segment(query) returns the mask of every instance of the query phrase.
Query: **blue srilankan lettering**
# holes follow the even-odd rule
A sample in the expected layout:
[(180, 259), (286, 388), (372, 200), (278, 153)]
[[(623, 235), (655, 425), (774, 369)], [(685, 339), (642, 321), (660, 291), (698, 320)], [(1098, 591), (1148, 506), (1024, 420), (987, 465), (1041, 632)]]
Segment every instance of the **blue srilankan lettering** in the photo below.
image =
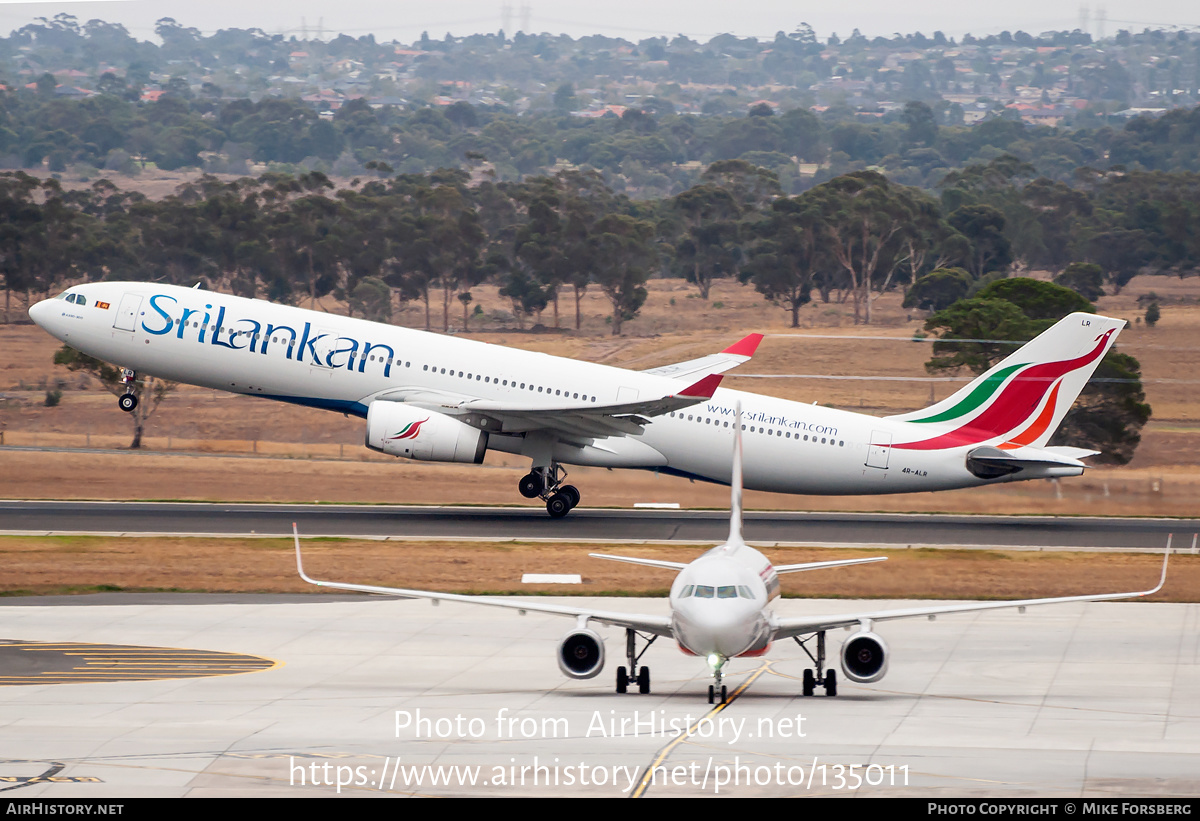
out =
[[(773, 416), (757, 411), (743, 411), (742, 417), (744, 422), (764, 424), (782, 428), (836, 436), (838, 432), (838, 427), (797, 420), (792, 420), (785, 416)], [(710, 404), (706, 406), (708, 413), (727, 416), (733, 416), (735, 412), (733, 408)]]
[[(179, 306), (177, 298), (164, 294), (155, 294), (148, 299), (152, 314), (141, 321), (141, 329), (150, 335), (164, 336), (175, 330), (178, 339), (183, 340), (190, 318), (203, 316), (202, 322), (198, 319), (196, 341), (202, 344), (206, 343), (206, 333), (212, 332), (208, 344), (229, 349), (261, 354), (268, 353), (270, 340), (277, 334), (287, 360), (292, 358), (295, 350), (295, 361), (303, 362), (306, 348), (311, 363), (330, 368), (343, 368), (354, 372), (365, 373), (367, 361), (377, 361), (383, 368), (383, 375), (389, 378), (396, 352), (390, 345), (367, 342), (328, 332), (314, 333), (310, 323), (306, 321), (298, 342), (296, 329), (285, 325), (267, 324), (264, 333), (261, 321), (250, 318), (231, 319), (226, 325), (226, 306), (219, 306), (215, 321), (207, 311)], [(332, 337), (330, 343), (320, 346), (323, 357), (314, 345), (320, 341)], [(181, 311), (178, 321), (173, 315), (175, 311)], [(205, 309), (212, 310), (212, 304), (206, 304)], [(228, 341), (221, 340), (223, 334)]]

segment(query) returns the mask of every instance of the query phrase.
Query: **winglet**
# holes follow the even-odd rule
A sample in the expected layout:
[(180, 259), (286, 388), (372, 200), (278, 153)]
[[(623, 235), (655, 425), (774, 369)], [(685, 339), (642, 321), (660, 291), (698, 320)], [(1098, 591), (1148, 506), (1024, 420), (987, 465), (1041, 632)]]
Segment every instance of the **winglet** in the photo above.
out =
[(765, 335), (758, 333), (754, 333), (745, 337), (722, 351), (721, 353), (739, 356), (752, 357)]
[(706, 399), (712, 397), (723, 378), (723, 374), (709, 374), (690, 386), (680, 391), (677, 395), (692, 398), (699, 398)]
[(322, 583), (311, 578), (306, 574), (303, 568), (300, 543), (297, 523), (293, 522), (293, 530), (296, 558), (298, 572), (301, 579), (311, 584), (321, 586)]

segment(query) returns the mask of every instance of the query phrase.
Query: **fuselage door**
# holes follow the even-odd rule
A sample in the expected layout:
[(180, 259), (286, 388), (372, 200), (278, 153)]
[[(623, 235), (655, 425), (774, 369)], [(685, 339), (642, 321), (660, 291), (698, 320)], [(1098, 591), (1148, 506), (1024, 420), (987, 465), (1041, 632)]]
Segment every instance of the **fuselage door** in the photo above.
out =
[(887, 470), (892, 438), (890, 431), (873, 431), (871, 437), (865, 466)]
[(140, 310), (141, 303), (143, 299), (142, 295), (130, 293), (126, 293), (122, 297), (118, 307), (113, 325), (114, 329), (132, 332), (136, 330), (136, 323)]

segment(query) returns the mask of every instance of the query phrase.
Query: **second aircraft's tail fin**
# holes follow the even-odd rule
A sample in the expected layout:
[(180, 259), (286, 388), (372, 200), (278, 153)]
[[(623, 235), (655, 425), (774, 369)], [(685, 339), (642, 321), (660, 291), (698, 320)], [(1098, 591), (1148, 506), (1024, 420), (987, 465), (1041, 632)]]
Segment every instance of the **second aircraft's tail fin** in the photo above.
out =
[(742, 411), (741, 403), (738, 399), (735, 409), (733, 457), (731, 483), (730, 530), (727, 544), (734, 545), (743, 543), (742, 528), (743, 512), (742, 507), (743, 485), (743, 470)]
[(921, 441), (892, 446), (928, 449), (976, 443), (1005, 437), (998, 447), (1045, 446), (1125, 324), (1124, 320), (1083, 313), (1071, 313), (950, 397), (922, 410), (890, 417), (894, 420), (928, 425), (942, 434)]

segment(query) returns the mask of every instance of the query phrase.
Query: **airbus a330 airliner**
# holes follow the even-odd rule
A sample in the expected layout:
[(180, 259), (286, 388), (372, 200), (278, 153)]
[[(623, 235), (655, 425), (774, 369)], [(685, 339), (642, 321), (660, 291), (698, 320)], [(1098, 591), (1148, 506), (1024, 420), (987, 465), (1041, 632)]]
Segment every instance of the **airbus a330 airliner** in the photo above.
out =
[[(826, 668), (826, 631), (839, 628), (858, 630), (841, 645), (841, 667), (848, 680), (867, 684), (884, 678), (890, 655), (884, 639), (871, 630), (875, 622), (977, 611), (1071, 602), (1109, 600), (1153, 595), (1165, 584), (1170, 547), (1165, 553), (1159, 585), (1146, 591), (896, 609), (778, 619), (769, 606), (780, 593), (779, 574), (883, 561), (885, 557), (838, 560), (774, 567), (760, 551), (748, 546), (742, 539), (742, 433), (738, 424), (733, 429), (730, 534), (725, 543), (711, 549), (689, 564), (642, 558), (596, 554), (592, 557), (679, 571), (669, 593), (669, 615), (641, 615), (559, 605), (315, 580), (304, 573), (299, 536), (294, 527), (297, 568), (302, 579), (315, 585), (344, 590), (469, 603), (572, 617), (577, 623), (561, 640), (556, 655), (562, 673), (574, 679), (591, 679), (601, 672), (605, 659), (603, 639), (588, 626), (592, 621), (625, 629), (627, 665), (617, 668), (616, 691), (623, 694), (632, 683), (643, 693), (650, 693), (650, 668), (637, 666), (646, 649), (661, 635), (675, 640), (683, 652), (705, 658), (715, 682), (708, 689), (709, 703), (727, 701), (727, 691), (723, 681), (724, 666), (731, 657), (764, 655), (775, 641), (792, 638), (809, 656), (815, 667), (803, 670), (802, 695), (811, 696), (819, 685), (829, 697), (837, 694), (836, 671)], [(734, 422), (740, 421), (740, 404), (735, 400)], [(644, 643), (639, 652), (637, 642), (640, 636)]]
[[(724, 372), (750, 359), (763, 336), (754, 333), (714, 355), (644, 371), (631, 371), (212, 292), (153, 283), (103, 282), (77, 286), (29, 308), (32, 320), (55, 337), (86, 354), (124, 367), (131, 384), (139, 371), (169, 380), (365, 416), (367, 448), (416, 460), (480, 463), (488, 449), (529, 457), (532, 470), (518, 482), (521, 495), (542, 498), (551, 516), (562, 517), (580, 502), (579, 490), (565, 482), (563, 464), (646, 469), (726, 484), (731, 476), (727, 455), (734, 431), (734, 403), (744, 406), (745, 484), (750, 489), (806, 494), (877, 494), (954, 489), (1014, 480), (1081, 475), (1090, 450), (1048, 446), (1049, 439), (1125, 323), (1119, 319), (1080, 313), (1068, 316), (947, 399), (921, 411), (882, 418), (718, 388)], [(132, 391), (120, 398), (121, 408), (132, 411), (138, 401)]]

